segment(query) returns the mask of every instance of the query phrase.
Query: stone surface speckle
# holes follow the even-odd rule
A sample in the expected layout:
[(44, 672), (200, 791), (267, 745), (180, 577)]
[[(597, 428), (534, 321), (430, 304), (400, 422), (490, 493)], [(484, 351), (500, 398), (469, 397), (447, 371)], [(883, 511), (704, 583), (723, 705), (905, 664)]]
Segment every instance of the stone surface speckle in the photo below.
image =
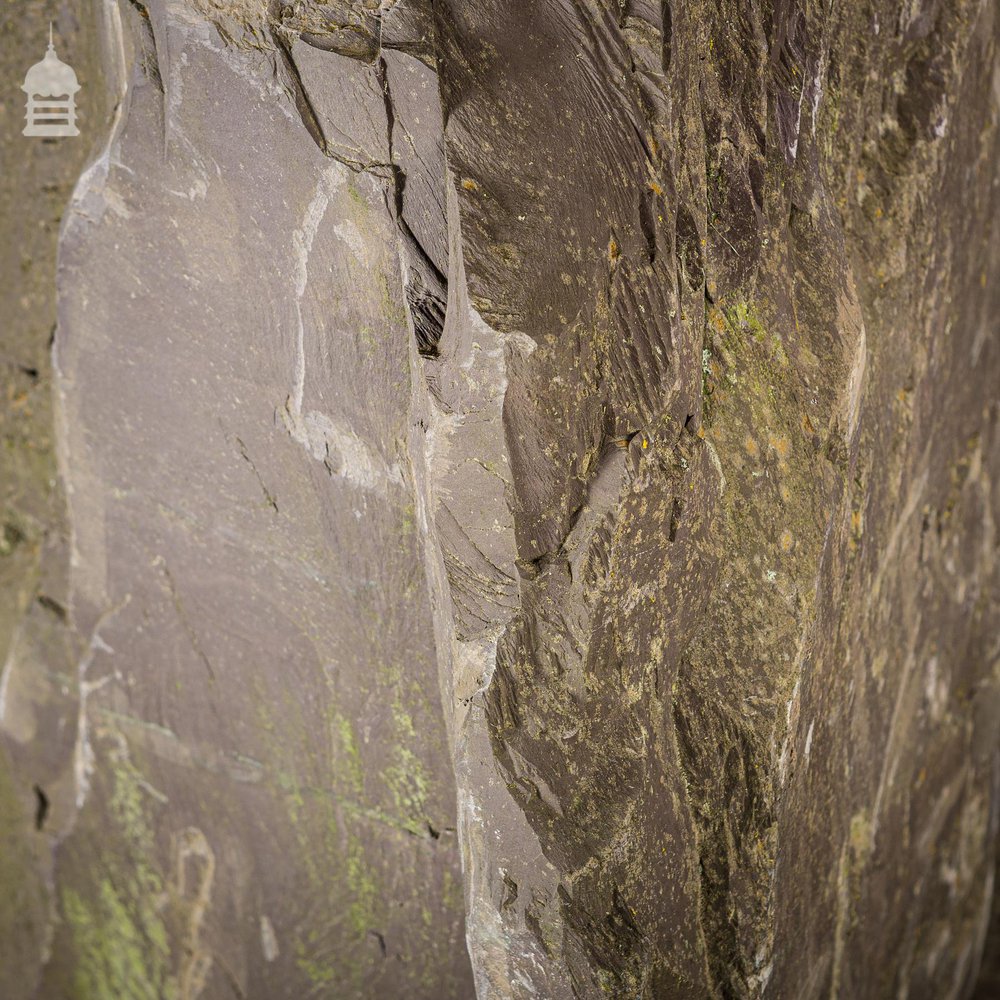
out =
[(1000, 816), (1000, 575), (996, 479), (1000, 464), (1000, 17), (994, 3), (879, 0), (837, 8), (801, 2), (315, 0), (94, 0), (79, 34), (107, 86), (99, 139), (63, 216), (54, 284), (25, 276), (23, 311), (58, 290), (52, 404), (23, 415), (50, 379), (41, 330), (17, 326), (5, 354), (4, 474), (0, 638), (0, 881), (26, 903), (0, 907), (0, 992), (18, 998), (439, 998), (503, 1000), (992, 996), (1000, 973), (994, 888)]

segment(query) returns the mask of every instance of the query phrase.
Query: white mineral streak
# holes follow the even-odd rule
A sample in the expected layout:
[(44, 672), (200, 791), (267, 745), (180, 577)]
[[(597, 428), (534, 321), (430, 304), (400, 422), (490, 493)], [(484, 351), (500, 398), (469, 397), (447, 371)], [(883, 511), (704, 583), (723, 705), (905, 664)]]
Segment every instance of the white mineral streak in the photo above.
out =
[(865, 325), (861, 321), (855, 353), (849, 377), (847, 392), (848, 416), (848, 440), (852, 443), (859, 427), (867, 362), (867, 338)]
[(78, 810), (84, 806), (90, 787), (90, 780), (94, 764), (94, 754), (89, 738), (89, 720), (86, 708), (90, 694), (103, 687), (116, 675), (110, 672), (95, 680), (89, 678), (90, 669), (99, 652), (113, 656), (114, 650), (100, 637), (100, 630), (130, 602), (127, 595), (118, 605), (102, 614), (94, 627), (89, 641), (77, 666), (78, 690), (78, 717), (74, 761), (75, 803)]
[(818, 62), (816, 73), (811, 83), (812, 99), (811, 120), (812, 136), (815, 137), (819, 114), (819, 110), (823, 95), (823, 85), (827, 72), (828, 52), (824, 50)]
[(4, 666), (0, 675), (0, 727), (2, 727), (5, 721), (8, 687), (14, 661), (14, 652), (17, 647), (20, 636), (21, 625), (19, 625), (13, 636)]
[(270, 963), (276, 960), (280, 956), (280, 951), (275, 931), (272, 923), (266, 914), (262, 914), (260, 918), (260, 926), (262, 950), (265, 960)]
[(323, 169), (299, 227), (293, 233), (295, 313), (296, 332), (293, 386), (281, 414), (289, 434), (315, 460), (326, 464), (330, 472), (362, 490), (376, 490), (389, 483), (401, 486), (403, 481), (402, 471), (397, 463), (390, 465), (374, 452), (358, 434), (329, 415), (318, 411), (304, 411), (306, 380), (306, 344), (307, 330), (303, 312), (303, 302), (309, 282), (309, 264), (316, 236), (332, 199), (344, 184), (346, 168), (334, 162)]

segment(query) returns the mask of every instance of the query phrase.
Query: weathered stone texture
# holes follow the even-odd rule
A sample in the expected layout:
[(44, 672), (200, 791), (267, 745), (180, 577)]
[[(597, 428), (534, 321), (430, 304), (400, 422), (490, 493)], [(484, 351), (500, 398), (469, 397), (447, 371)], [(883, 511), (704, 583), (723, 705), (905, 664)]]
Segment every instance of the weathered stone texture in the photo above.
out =
[(55, 426), (71, 559), (46, 563), (65, 591), (50, 634), (28, 618), (5, 668), (2, 719), (12, 776), (0, 795), (29, 804), (36, 783), (49, 801), (33, 914), (50, 928), (20, 959), (26, 996), (632, 998), (964, 997), (992, 995), (1000, 963), (990, 922), (1000, 821), (1000, 507), (1000, 11), (992, 0), (872, 0), (863, 4), (444, 0), (297, 2), (155, 0), (97, 4), (108, 76), (122, 91), (107, 147), (80, 179), (61, 232)]

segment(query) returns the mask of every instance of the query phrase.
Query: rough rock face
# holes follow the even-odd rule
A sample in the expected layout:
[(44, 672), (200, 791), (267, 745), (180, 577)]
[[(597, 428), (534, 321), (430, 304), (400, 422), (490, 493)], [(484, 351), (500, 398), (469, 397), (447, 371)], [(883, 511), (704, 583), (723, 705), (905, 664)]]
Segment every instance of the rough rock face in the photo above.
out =
[(835, 7), (801, 2), (405, 0), (273, 3), (256, 0), (107, 0), (92, 6), (116, 108), (104, 149), (79, 180), (60, 237), (55, 430), (69, 554), (42, 559), (51, 585), (24, 616), (5, 661), (0, 712), (8, 769), (1, 791), (41, 828), (12, 834), (36, 860), (23, 875), (35, 927), (0, 909), (25, 942), (3, 982), (9, 997), (667, 998), (958, 997), (994, 989), (1000, 960), (988, 943), (1000, 818), (1000, 338), (1000, 12), (993, 1), (883, 0)]
[[(0, 701), (2, 705), (8, 652), (13, 641), (52, 645), (39, 651), (34, 670), (35, 683), (45, 684), (44, 671), (58, 663), (63, 624), (60, 611), (66, 576), (65, 515), (56, 472), (50, 351), (56, 320), (54, 285), (56, 242), (60, 219), (82, 167), (103, 142), (108, 100), (102, 82), (98, 24), (91, 13), (34, 0), (0, 6), (0, 116), (5, 140), (0, 145), (0, 211), (5, 233), (0, 245), (0, 596)], [(20, 997), (32, 989), (49, 920), (46, 881), (51, 864), (51, 843), (35, 826), (47, 807), (40, 779), (51, 734), (40, 730), (14, 768), (9, 752), (19, 746), (0, 734), (0, 997)], [(44, 55), (50, 17), (61, 53), (71, 52), (75, 70), (87, 89), (77, 108), (85, 134), (71, 142), (29, 140), (22, 136), (26, 110), (21, 89), (27, 69)], [(2, 729), (9, 735), (11, 720), (5, 715)]]

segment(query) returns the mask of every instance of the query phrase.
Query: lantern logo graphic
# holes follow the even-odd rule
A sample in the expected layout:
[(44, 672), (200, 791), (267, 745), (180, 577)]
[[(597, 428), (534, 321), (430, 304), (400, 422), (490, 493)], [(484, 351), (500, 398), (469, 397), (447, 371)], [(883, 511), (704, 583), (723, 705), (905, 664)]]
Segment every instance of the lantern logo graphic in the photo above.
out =
[(23, 131), (24, 136), (57, 137), (79, 136), (80, 132), (76, 125), (75, 95), (81, 88), (73, 69), (57, 57), (52, 38), (52, 28), (50, 23), (50, 40), (44, 59), (33, 66), (27, 72), (22, 89), (27, 94), (26, 125)]

